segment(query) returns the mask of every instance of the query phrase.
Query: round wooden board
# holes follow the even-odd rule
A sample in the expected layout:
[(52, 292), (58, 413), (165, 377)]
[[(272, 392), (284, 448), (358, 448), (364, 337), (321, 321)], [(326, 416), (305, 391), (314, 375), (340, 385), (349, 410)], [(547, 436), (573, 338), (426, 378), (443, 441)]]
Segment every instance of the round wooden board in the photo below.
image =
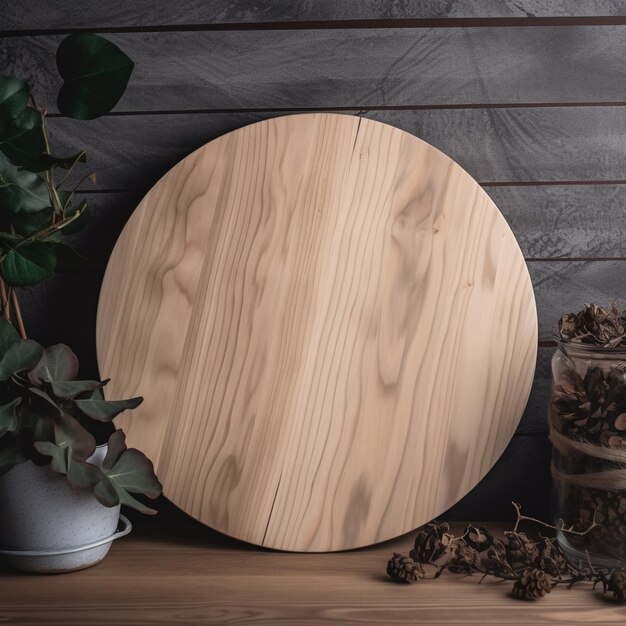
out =
[(462, 168), (429, 144), (391, 126), (357, 117), (331, 114), (308, 114), (274, 118), (229, 133), (191, 154), (164, 176), (140, 203), (118, 240), (105, 276), (98, 313), (97, 344), (102, 376), (111, 377), (107, 397), (146, 396), (141, 408), (117, 418), (131, 445), (142, 449), (153, 460), (167, 496), (184, 511), (223, 533), (260, 545), (292, 551), (331, 551), (367, 545), (406, 533), (439, 514), (468, 493), (494, 464), (514, 433), (529, 395), (536, 360), (537, 324), (534, 296), (524, 259), (510, 229), (490, 198)]

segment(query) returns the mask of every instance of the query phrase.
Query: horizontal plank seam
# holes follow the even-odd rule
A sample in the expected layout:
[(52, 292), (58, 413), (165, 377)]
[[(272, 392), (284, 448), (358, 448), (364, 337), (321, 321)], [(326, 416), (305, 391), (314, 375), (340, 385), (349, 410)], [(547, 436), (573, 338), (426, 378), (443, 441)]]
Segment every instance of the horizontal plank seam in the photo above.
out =
[[(194, 115), (217, 114), (263, 113), (334, 112), (353, 112), (357, 115), (378, 111), (447, 110), (507, 109), (546, 108), (573, 108), (622, 107), (626, 106), (626, 101), (587, 101), (565, 102), (475, 103), (441, 104), (405, 105), (332, 106), (306, 107), (276, 107), (177, 109), (117, 111), (107, 113), (103, 117), (147, 116), (162, 115)], [(47, 117), (52, 118), (65, 117), (59, 113), (48, 113)]]
[[(626, 179), (608, 179), (604, 180), (576, 180), (572, 181), (568, 180), (540, 181), (478, 181), (482, 187), (503, 187), (564, 186), (585, 186), (608, 185), (622, 185), (626, 184)], [(100, 194), (125, 193), (137, 195), (143, 195), (143, 193), (132, 189), (120, 188), (102, 188), (100, 189), (87, 189), (78, 191), (79, 194), (91, 194), (93, 195)]]
[(538, 342), (538, 347), (541, 348), (556, 347), (556, 341), (552, 339), (540, 339)]
[(586, 262), (591, 261), (626, 261), (626, 257), (620, 256), (596, 256), (592, 257), (560, 256), (556, 256), (552, 257), (525, 257), (525, 262), (544, 262), (548, 261), (552, 262), (559, 261), (565, 261), (569, 262), (582, 261)]
[(475, 28), (565, 26), (613, 26), (626, 25), (626, 16), (556, 16), (554, 17), (499, 17), (421, 18), (391, 18), (293, 21), (239, 22), (129, 26), (104, 26), (43, 29), (0, 30), (0, 37), (14, 37), (80, 33), (84, 32), (105, 33), (137, 33), (222, 31), (314, 30), (402, 29), (465, 28)]
[(479, 181), (479, 184), (484, 187), (507, 187), (530, 186), (562, 186), (579, 185), (583, 186), (600, 185), (621, 185), (626, 184), (626, 179), (603, 179), (597, 180), (589, 179), (587, 180), (551, 180), (543, 181), (539, 180), (529, 181)]

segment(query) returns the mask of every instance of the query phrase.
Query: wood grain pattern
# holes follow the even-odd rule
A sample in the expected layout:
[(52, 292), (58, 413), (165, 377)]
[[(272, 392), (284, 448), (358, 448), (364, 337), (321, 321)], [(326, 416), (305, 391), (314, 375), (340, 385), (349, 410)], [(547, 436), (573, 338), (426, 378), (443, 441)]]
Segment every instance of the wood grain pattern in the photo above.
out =
[[(484, 189), (499, 209), (511, 227), (525, 258), (535, 261), (540, 260), (578, 258), (596, 259), (601, 258), (623, 258), (626, 253), (624, 234), (626, 230), (626, 184), (587, 185), (583, 184), (563, 185), (517, 186), (513, 184), (504, 186), (488, 186)], [(143, 195), (135, 192), (104, 192), (77, 194), (77, 200), (86, 200), (92, 209), (90, 222), (75, 241), (76, 245), (91, 257), (106, 264), (119, 233)]]
[[(626, 84), (621, 79), (626, 53), (624, 45), (626, 26), (555, 26), (536, 28), (365, 29), (347, 30), (121, 33), (107, 36), (132, 58), (139, 60), (127, 89), (115, 111), (342, 107), (468, 104), (626, 102)], [(38, 103), (56, 112), (56, 95), (61, 82), (55, 66), (55, 51), (63, 36), (10, 37), (0, 40), (0, 62), (3, 72), (29, 78), (36, 76)]]
[(160, 25), (244, 23), (259, 23), (275, 21), (306, 21), (360, 19), (510, 17), (554, 17), (623, 15), (623, 6), (620, 0), (567, 0), (489, 0), (478, 3), (474, 0), (405, 0), (400, 3), (387, 0), (360, 0), (356, 2), (338, 2), (334, 0), (306, 0), (295, 3), (290, 0), (275, 0), (265, 3), (252, 3), (248, 0), (178, 0), (174, 3), (169, 0), (136, 0), (130, 3), (119, 0), (109, 0), (105, 3), (94, 3), (90, 0), (57, 0), (53, 3), (45, 2), (19, 4), (8, 1), (0, 2), (3, 9), (3, 29), (11, 30), (86, 28), (117, 26), (142, 27)]
[[(109, 556), (94, 568), (62, 576), (17, 576), (0, 570), (0, 621), (10, 624), (64, 626), (119, 623), (127, 626), (225, 624), (232, 626), (282, 625), (286, 626), (340, 624), (347, 626), (391, 624), (407, 624), (459, 626), (482, 624), (516, 626), (593, 624), (599, 626), (623, 624), (624, 608), (602, 598), (601, 592), (582, 585), (569, 591), (560, 586), (539, 602), (513, 602), (508, 594), (508, 583), (495, 583), (487, 580), (478, 586), (478, 578), (444, 574), (440, 579), (424, 581), (412, 586), (390, 584), (384, 575), (385, 564), (393, 550), (406, 553), (413, 543), (411, 534), (372, 548), (337, 554), (288, 554), (256, 550), (185, 521), (177, 519), (166, 525), (158, 518), (136, 520), (137, 532), (113, 545)], [(509, 525), (489, 525), (501, 534)], [(464, 525), (460, 523), (453, 528), (459, 532)]]
[(121, 419), (131, 444), (142, 448), (155, 463), (166, 495), (184, 510), (218, 530), (253, 543), (287, 550), (330, 551), (365, 545), (399, 535), (441, 513), (471, 489), (500, 456), (519, 422), (531, 387), (537, 347), (536, 309), (528, 271), (511, 231), (491, 200), (462, 169), (430, 145), (393, 127), (350, 116), (316, 114), (278, 118), (238, 130), (193, 153), (165, 176), (140, 204), (116, 245), (104, 280), (98, 314), (98, 353), (102, 373), (116, 372), (111, 398), (146, 393), (142, 408)]
[[(396, 111), (368, 111), (363, 117), (391, 124), (419, 137), (438, 148), (457, 162), (482, 184), (495, 182), (572, 181), (626, 181), (626, 107), (553, 108)], [(50, 120), (51, 132), (58, 152), (72, 154), (81, 149), (87, 150), (90, 166), (97, 170), (99, 189), (146, 189), (183, 157), (216, 137), (250, 123), (277, 116), (279, 112), (247, 112), (243, 113), (205, 113), (190, 115), (165, 114), (105, 117), (86, 124), (62, 118)], [(115, 141), (103, 141), (102, 137), (115, 137)], [(612, 223), (606, 230), (615, 231)]]

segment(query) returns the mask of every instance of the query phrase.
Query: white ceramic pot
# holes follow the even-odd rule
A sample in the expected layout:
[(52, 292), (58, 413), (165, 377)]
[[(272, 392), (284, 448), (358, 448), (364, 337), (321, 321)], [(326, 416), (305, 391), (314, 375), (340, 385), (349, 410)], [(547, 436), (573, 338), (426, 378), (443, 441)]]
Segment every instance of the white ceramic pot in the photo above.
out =
[[(96, 564), (105, 557), (113, 540), (130, 532), (131, 526), (127, 519), (120, 515), (120, 506), (109, 508), (99, 503), (93, 494), (74, 491), (64, 476), (52, 472), (49, 467), (39, 467), (30, 462), (25, 462), (18, 465), (0, 478), (0, 559), (19, 570), (46, 573), (57, 573), (83, 569)], [(98, 447), (89, 461), (98, 465), (106, 454), (106, 445)]]

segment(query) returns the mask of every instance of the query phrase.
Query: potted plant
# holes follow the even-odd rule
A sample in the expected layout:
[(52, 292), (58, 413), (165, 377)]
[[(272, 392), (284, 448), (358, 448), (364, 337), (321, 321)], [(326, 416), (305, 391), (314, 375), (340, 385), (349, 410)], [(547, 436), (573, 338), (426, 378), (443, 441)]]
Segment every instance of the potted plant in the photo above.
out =
[[(66, 235), (77, 232), (86, 219), (86, 202), (74, 202), (78, 184), (66, 189), (77, 165), (87, 160), (84, 151), (65, 158), (52, 154), (46, 126), (46, 112), (37, 107), (26, 83), (13, 77), (0, 77), (0, 555), (19, 568), (34, 571), (65, 571), (95, 564), (105, 556), (113, 539), (130, 531), (130, 524), (120, 513), (121, 503), (146, 513), (154, 512), (132, 496), (135, 492), (155, 499), (162, 491), (150, 461), (138, 450), (126, 448), (124, 434), (117, 429), (103, 446), (97, 446), (89, 425), (110, 421), (123, 410), (137, 407), (143, 398), (110, 401), (104, 398), (105, 380), (78, 380), (78, 359), (68, 346), (60, 344), (45, 348), (27, 337), (16, 290), (37, 284), (57, 272), (81, 266), (85, 259), (63, 241)], [(60, 113), (78, 119), (92, 119), (112, 110), (124, 91), (134, 63), (116, 46), (95, 34), (79, 34), (66, 37), (57, 50), (57, 66), (64, 81), (57, 100)]]

